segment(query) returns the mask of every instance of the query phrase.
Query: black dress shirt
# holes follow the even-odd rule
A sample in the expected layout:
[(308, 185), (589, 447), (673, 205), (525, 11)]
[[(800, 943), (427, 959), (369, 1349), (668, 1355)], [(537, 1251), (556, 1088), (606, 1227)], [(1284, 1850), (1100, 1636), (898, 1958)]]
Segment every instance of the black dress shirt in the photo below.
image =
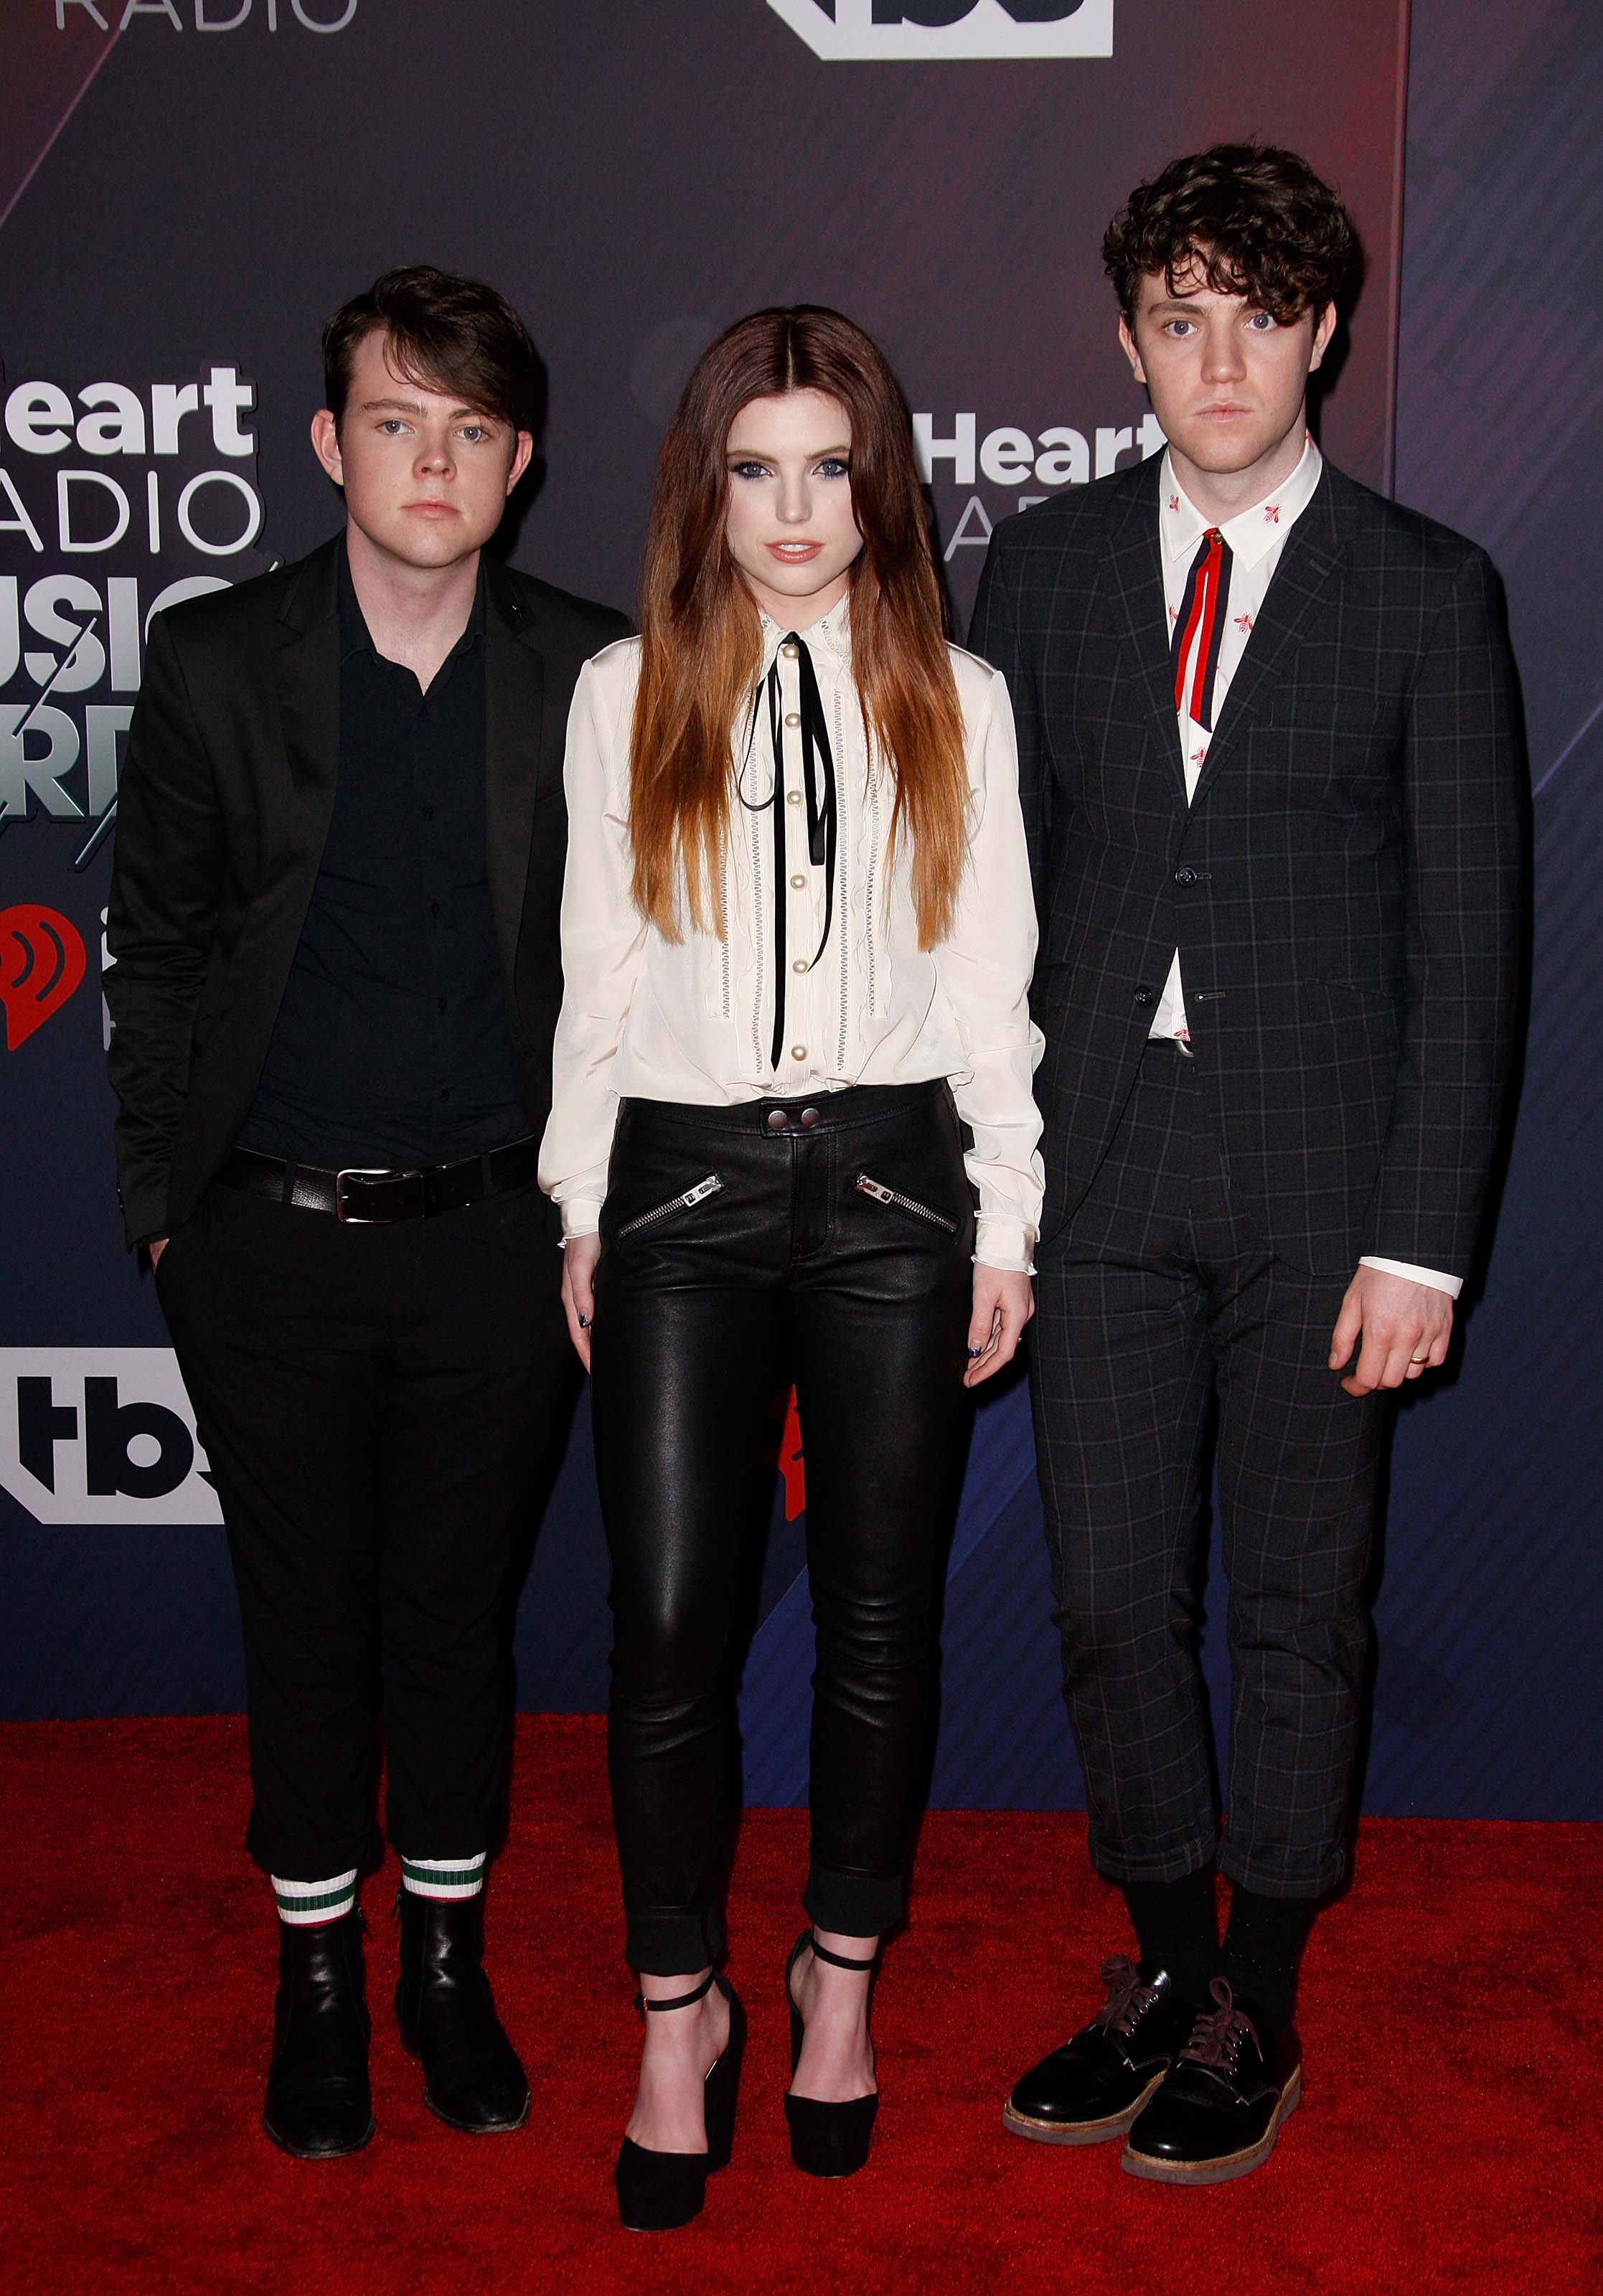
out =
[(376, 652), (340, 553), (341, 736), (336, 793), (326, 845), (251, 1110), (240, 1144), (320, 1167), (399, 1167), (441, 1162), (511, 1141), (530, 1130), (515, 1070), (486, 873), (486, 697), (483, 574), (469, 626), (424, 693), (415, 673)]

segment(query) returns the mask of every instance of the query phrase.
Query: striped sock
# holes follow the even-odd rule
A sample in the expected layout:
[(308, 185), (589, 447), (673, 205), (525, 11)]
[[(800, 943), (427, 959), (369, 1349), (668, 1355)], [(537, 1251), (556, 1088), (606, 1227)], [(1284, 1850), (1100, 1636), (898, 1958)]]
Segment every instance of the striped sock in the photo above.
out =
[(358, 1871), (354, 1869), (323, 1882), (307, 1882), (271, 1877), (280, 1921), (292, 1926), (311, 1926), (333, 1922), (350, 1913), (356, 1906)]
[(444, 1859), (402, 1858), (402, 1879), (404, 1889), (415, 1894), (439, 1900), (459, 1900), (470, 1898), (481, 1891), (488, 1853), (481, 1852), (472, 1857)]

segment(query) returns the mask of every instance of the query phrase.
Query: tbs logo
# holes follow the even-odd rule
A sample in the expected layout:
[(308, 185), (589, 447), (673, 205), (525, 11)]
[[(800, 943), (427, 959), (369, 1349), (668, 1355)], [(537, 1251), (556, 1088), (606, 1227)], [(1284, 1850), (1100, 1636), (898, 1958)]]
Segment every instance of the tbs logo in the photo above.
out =
[(889, 61), (1106, 57), (1112, 55), (1114, 0), (769, 0), (769, 5), (821, 58), (833, 61)]
[(36, 1521), (51, 1525), (94, 1526), (120, 1524), (185, 1525), (221, 1523), (220, 1507), (195, 1431), (194, 1418), (171, 1350), (155, 1349), (0, 1349), (0, 1484)]

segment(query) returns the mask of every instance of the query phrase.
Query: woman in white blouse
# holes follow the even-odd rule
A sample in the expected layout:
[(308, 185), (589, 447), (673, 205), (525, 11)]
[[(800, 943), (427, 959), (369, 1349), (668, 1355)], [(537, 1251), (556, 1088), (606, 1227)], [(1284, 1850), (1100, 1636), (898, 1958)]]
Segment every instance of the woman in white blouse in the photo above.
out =
[(805, 1458), (809, 1566), (818, 1638), (811, 1743), (810, 1920), (787, 1967), (794, 2072), (785, 2107), (798, 2167), (847, 2175), (866, 2158), (877, 2100), (867, 2002), (880, 1936), (898, 1921), (927, 1727), (935, 1570), (957, 1500), (967, 1433), (965, 1394), (1010, 1360), (1032, 1308), (1029, 1271), (1042, 1189), (1027, 990), (1036, 942), (1009, 702), (998, 676), (943, 640), (940, 595), (902, 398), (873, 341), (837, 313), (807, 307), (760, 312), (730, 328), (697, 366), (664, 442), (643, 576), (642, 637), (610, 647), (580, 674), (565, 774), (571, 837), (562, 922), (565, 986), (540, 1179), (563, 1209), (569, 1325), (593, 1377), (596, 1447), (616, 1618), (608, 1755), (631, 1963), (647, 2014), (640, 2086), (616, 2172), (624, 2223), (657, 2229), (688, 2220), (728, 2152), (745, 2018), (714, 1964), (724, 1946), (719, 1890), (736, 1744), (729, 1646), (743, 1554), (760, 1533), (772, 1397), (794, 1380)]

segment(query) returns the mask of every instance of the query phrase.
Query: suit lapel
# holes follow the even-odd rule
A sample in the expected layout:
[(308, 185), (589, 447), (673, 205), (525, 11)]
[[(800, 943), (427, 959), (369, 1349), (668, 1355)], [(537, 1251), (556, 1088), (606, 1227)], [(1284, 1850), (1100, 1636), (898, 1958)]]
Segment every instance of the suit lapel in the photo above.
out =
[(1223, 705), (1192, 803), (1195, 807), (1233, 756), (1259, 705), (1316, 611), (1340, 562), (1344, 545), (1340, 476), (1327, 463), (1311, 498), (1291, 530)]
[(1177, 729), (1173, 676), (1168, 644), (1168, 619), (1159, 533), (1158, 493), (1163, 458), (1155, 455), (1130, 473), (1131, 482), (1111, 516), (1107, 551), (1108, 595), (1120, 636), (1136, 666), (1138, 681), (1153, 718), (1155, 735), (1173, 792), (1183, 811), (1187, 803), (1184, 770)]
[(279, 612), (285, 633), (275, 660), (281, 727), (292, 784), (294, 832), (298, 842), (312, 851), (314, 873), (327, 836), (336, 783), (341, 731), (340, 698), (340, 625), (338, 607), (338, 553), (344, 547), (342, 537), (310, 556)]
[(487, 873), (504, 976), (515, 999), (515, 963), (530, 855), (535, 805), (541, 788), (543, 764), (561, 773), (561, 729), (552, 742), (543, 723), (547, 678), (533, 613), (497, 562), (487, 560), (486, 673)]

